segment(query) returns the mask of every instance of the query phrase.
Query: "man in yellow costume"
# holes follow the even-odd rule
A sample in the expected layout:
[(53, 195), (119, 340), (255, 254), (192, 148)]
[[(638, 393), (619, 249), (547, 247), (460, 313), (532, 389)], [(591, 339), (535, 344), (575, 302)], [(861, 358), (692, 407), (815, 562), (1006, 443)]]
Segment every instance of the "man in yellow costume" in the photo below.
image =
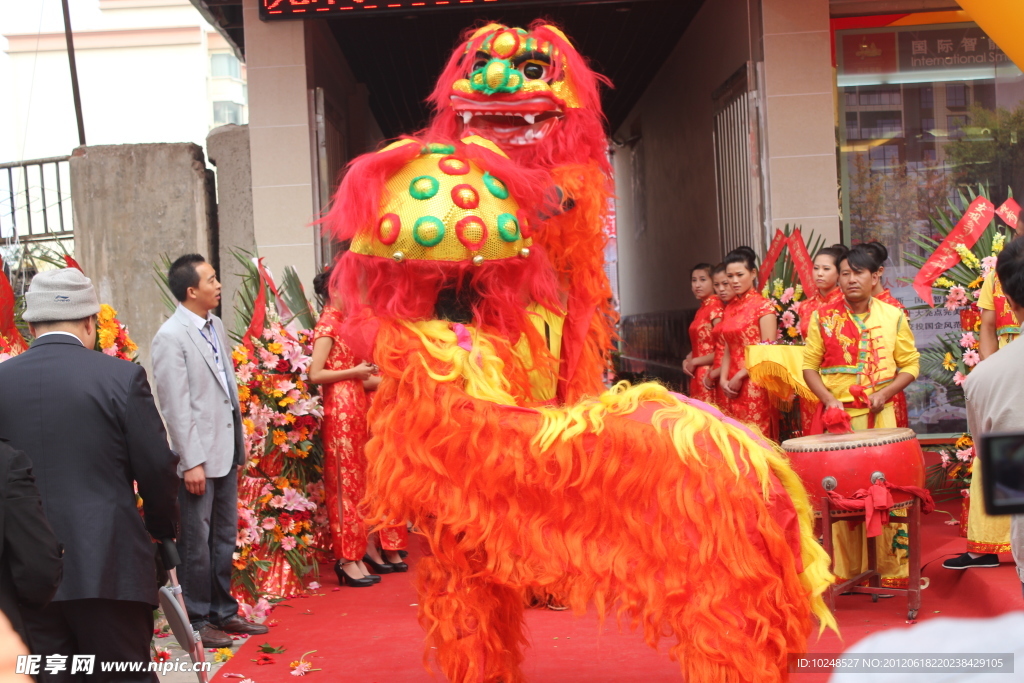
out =
[[(892, 398), (917, 378), (920, 358), (909, 323), (900, 309), (873, 298), (871, 294), (879, 279), (881, 266), (873, 252), (859, 245), (854, 247), (840, 263), (839, 283), (844, 296), (842, 300), (813, 314), (804, 351), (803, 375), (806, 383), (826, 408), (838, 408), (846, 411), (855, 430), (897, 427)], [(905, 524), (889, 523), (875, 542), (882, 586), (904, 588), (908, 581), (908, 537)], [(852, 528), (844, 520), (835, 525), (835, 574), (843, 581), (867, 569), (866, 539), (862, 524)], [(890, 516), (903, 517), (906, 510), (893, 510)]]
[[(994, 568), (1000, 565), (998, 553), (1010, 553), (1010, 516), (992, 517), (985, 513), (984, 506), (980, 504), (983, 494), (981, 464), (979, 459), (974, 459), (969, 496), (978, 504), (972, 504), (969, 511), (967, 527), (967, 552), (945, 561), (942, 567), (955, 570), (963, 570), (971, 568)], [(1019, 323), (1003, 290), (994, 268), (985, 279), (979, 295), (978, 306), (982, 312), (979, 352), (983, 361), (1015, 339), (1019, 332)]]

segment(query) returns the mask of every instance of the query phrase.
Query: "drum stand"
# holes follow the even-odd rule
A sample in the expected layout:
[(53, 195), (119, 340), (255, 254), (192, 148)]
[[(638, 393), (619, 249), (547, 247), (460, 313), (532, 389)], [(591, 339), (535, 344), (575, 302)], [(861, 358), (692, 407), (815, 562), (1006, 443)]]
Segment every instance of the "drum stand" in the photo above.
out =
[[(870, 594), (873, 602), (877, 602), (880, 594), (906, 595), (908, 603), (907, 620), (915, 620), (921, 605), (921, 539), (920, 530), (921, 508), (919, 499), (914, 498), (909, 501), (896, 504), (892, 509), (903, 508), (908, 510), (907, 523), (910, 538), (908, 588), (881, 587), (877, 566), (876, 545), (873, 539), (868, 539), (867, 545), (868, 561), (868, 570), (841, 583), (836, 583), (827, 590), (824, 597), (830, 610), (835, 613), (835, 596), (844, 593), (859, 593)], [(853, 522), (864, 521), (866, 526), (866, 514), (862, 512), (852, 512), (831, 507), (830, 499), (826, 496), (821, 499), (821, 504), (817, 514), (822, 522), (823, 546), (830, 559), (830, 567), (834, 567), (834, 547), (831, 522), (840, 520)], [(868, 579), (869, 586), (857, 585)]]

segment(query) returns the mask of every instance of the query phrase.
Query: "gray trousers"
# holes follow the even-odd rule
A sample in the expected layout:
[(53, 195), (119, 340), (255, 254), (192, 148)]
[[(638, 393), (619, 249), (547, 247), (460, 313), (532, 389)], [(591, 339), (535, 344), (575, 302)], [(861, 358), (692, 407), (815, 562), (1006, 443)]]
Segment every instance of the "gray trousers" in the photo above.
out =
[(187, 492), (183, 480), (179, 490), (181, 525), (178, 542), (178, 547), (182, 564), (178, 573), (189, 618), (195, 629), (208, 622), (216, 626), (234, 617), (238, 611), (237, 601), (231, 596), (232, 559), (237, 537), (237, 468), (233, 467), (228, 475), (216, 478), (207, 478), (205, 493), (199, 496)]

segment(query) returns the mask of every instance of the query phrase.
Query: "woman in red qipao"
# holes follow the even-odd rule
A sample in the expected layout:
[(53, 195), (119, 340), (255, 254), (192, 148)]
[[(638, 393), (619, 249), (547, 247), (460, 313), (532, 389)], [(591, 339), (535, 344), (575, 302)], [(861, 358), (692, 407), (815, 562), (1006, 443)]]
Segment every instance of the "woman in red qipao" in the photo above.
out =
[(719, 380), (721, 372), (722, 361), (725, 353), (725, 341), (721, 334), (721, 318), (728, 303), (735, 297), (726, 275), (724, 264), (719, 264), (712, 269), (712, 281), (715, 294), (721, 304), (720, 323), (713, 326), (712, 332), (713, 359), (708, 371), (704, 374), (702, 382), (710, 402), (724, 407), (726, 401), (721, 389)]
[(745, 363), (745, 346), (776, 340), (778, 325), (774, 306), (754, 288), (756, 276), (756, 253), (749, 247), (742, 246), (732, 251), (725, 259), (726, 275), (736, 297), (726, 306), (720, 328), (725, 345), (720, 384), (727, 400), (722, 412), (736, 419), (759, 428), (766, 437), (776, 439), (778, 422), (768, 394), (764, 389), (749, 381)]
[[(893, 306), (901, 310), (908, 321), (910, 320), (910, 314), (902, 302), (893, 296), (889, 288), (885, 287), (883, 283), (885, 270), (884, 265), (880, 270), (878, 283), (872, 293), (873, 298)], [(895, 413), (897, 428), (909, 428), (909, 422), (908, 407), (905, 392), (901, 391), (892, 398), (893, 408)], [(884, 264), (888, 260), (888, 249), (878, 241), (873, 241), (864, 244), (872, 253), (880, 264)]]
[(394, 557), (396, 566), (384, 561), (375, 542), (369, 543), (361, 503), (366, 491), (366, 463), (364, 448), (368, 435), (367, 415), (368, 403), (366, 391), (374, 389), (379, 382), (374, 366), (356, 359), (341, 337), (343, 314), (332, 306), (327, 287), (330, 275), (328, 271), (317, 276), (314, 283), (317, 294), (324, 300), (324, 307), (313, 334), (313, 352), (309, 372), (310, 382), (322, 385), (324, 415), (321, 431), (324, 453), (325, 502), (327, 506), (333, 550), (336, 560), (335, 570), (340, 584), (355, 587), (368, 587), (380, 581), (380, 576), (368, 572), (365, 562), (369, 562), (378, 574), (408, 569), (397, 552), (389, 553), (388, 561)]
[[(838, 286), (838, 264), (845, 256), (848, 250), (843, 244), (835, 244), (830, 247), (820, 249), (815, 256), (813, 263), (813, 272), (817, 291), (817, 295), (802, 302), (799, 307), (799, 330), (802, 338), (806, 340), (809, 330), (809, 323), (814, 312), (819, 312), (836, 304), (843, 298), (842, 292)], [(819, 401), (800, 398), (800, 407), (802, 427), (806, 436), (819, 405)]]
[(702, 303), (689, 327), (689, 336), (691, 344), (691, 351), (683, 362), (683, 371), (691, 378), (689, 384), (691, 397), (709, 403), (713, 402), (715, 394), (705, 386), (704, 379), (710, 371), (714, 358), (714, 341), (712, 336), (713, 328), (717, 326), (721, 319), (723, 306), (721, 299), (715, 294), (712, 278), (713, 267), (709, 264), (702, 263), (695, 266), (691, 271), (691, 286), (694, 296)]

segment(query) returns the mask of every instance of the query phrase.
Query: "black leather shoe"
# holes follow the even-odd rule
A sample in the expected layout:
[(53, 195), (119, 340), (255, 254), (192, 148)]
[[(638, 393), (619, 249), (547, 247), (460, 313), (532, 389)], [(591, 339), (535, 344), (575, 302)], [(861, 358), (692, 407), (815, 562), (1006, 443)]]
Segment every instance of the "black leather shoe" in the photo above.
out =
[[(342, 568), (343, 562), (339, 560), (334, 566), (335, 571), (340, 585), (354, 586), (361, 587), (378, 583), (382, 580), (380, 577), (372, 574), (362, 578), (356, 579), (349, 576)], [(365, 582), (363, 583), (352, 583), (354, 582)]]
[(367, 554), (362, 561), (376, 574), (387, 574), (395, 571), (393, 565), (387, 562), (381, 563), (374, 562)]
[(346, 586), (355, 587), (369, 587), (375, 585), (377, 582), (368, 577), (356, 579), (343, 572), (342, 574), (343, 578), (341, 583)]
[(398, 562), (388, 562), (391, 566), (394, 573), (402, 573), (407, 572), (409, 568), (407, 563), (403, 561)]

